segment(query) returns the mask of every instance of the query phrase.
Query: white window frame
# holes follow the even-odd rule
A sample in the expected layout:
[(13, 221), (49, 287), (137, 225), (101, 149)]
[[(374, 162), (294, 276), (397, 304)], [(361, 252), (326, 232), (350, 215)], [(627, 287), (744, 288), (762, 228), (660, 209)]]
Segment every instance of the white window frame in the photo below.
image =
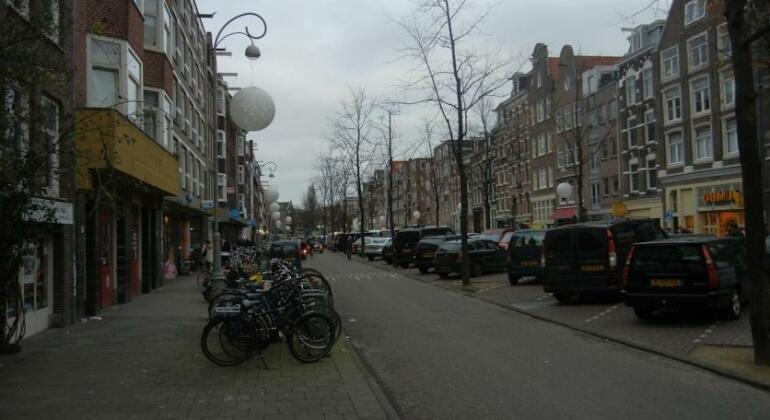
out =
[[(732, 109), (735, 105), (735, 82), (734, 73), (732, 68), (727, 68), (719, 71), (720, 83), (720, 101), (722, 110)], [(730, 90), (732, 92), (731, 98), (728, 94)], [(728, 85), (731, 88), (728, 90)]]
[(732, 53), (732, 47), (727, 26), (725, 22), (724, 24), (717, 26), (717, 41), (718, 57), (723, 60), (730, 60)]
[(689, 25), (699, 20), (705, 16), (706, 12), (706, 6), (705, 4), (706, 0), (692, 0), (684, 3), (684, 22), (685, 26)]
[[(646, 190), (651, 191), (657, 190), (657, 185), (659, 181), (656, 175), (655, 181), (656, 186), (651, 186), (651, 178), (652, 174), (657, 175), (657, 166), (658, 164), (656, 160), (654, 155), (648, 156), (645, 161), (646, 165), (645, 170), (646, 168), (645, 184), (646, 182)], [(655, 162), (655, 165), (651, 167), (650, 162)]]
[[(629, 181), (629, 193), (635, 193), (639, 192), (639, 178), (638, 180), (639, 169), (638, 160), (635, 158), (629, 161), (628, 179)], [(636, 182), (634, 182), (634, 175), (637, 175)], [(633, 167), (637, 167), (634, 172)]]
[[(708, 33), (705, 31), (687, 39), (688, 63), (688, 68), (690, 72), (693, 72), (701, 69), (707, 66), (709, 62), (709, 50)], [(696, 49), (693, 48), (693, 43), (699, 39), (703, 39), (703, 44)], [(696, 63), (696, 57), (698, 58)]]
[(237, 164), (237, 180), (238, 184), (245, 184), (245, 170), (244, 165), (239, 164), (238, 166)]
[[(690, 84), (691, 116), (697, 116), (709, 114), (711, 110), (711, 92), (710, 79), (708, 75), (691, 79)], [(701, 89), (696, 91), (694, 87), (696, 83), (699, 83), (704, 82), (705, 89)], [(701, 94), (704, 90), (707, 91), (705, 95)], [(700, 104), (701, 110), (697, 109)]]
[[(735, 115), (730, 115), (722, 118), (722, 128), (723, 150), (723, 158), (733, 158), (739, 156), (739, 151), (737, 129), (737, 121)], [(731, 120), (735, 121), (735, 151), (729, 151), (730, 146), (728, 124), (728, 123)]]
[[(652, 109), (645, 111), (644, 118), (644, 143), (649, 144), (656, 142), (656, 135), (655, 130), (656, 122), (655, 111)], [(650, 138), (650, 134), (652, 134), (652, 139)]]
[(226, 131), (222, 130), (217, 130), (217, 157), (220, 159), (226, 159), (227, 152), (226, 151)]
[(624, 79), (624, 83), (626, 98), (626, 105), (637, 104), (636, 85), (635, 87), (636, 81), (636, 75), (632, 75), (628, 76)]
[(227, 179), (227, 175), (223, 173), (217, 173), (217, 202), (227, 202), (227, 193), (226, 189)]
[[(664, 81), (672, 80), (680, 76), (681, 65), (679, 57), (678, 45), (676, 45), (664, 50), (660, 53), (661, 79)], [(671, 64), (671, 69), (669, 73), (667, 73), (667, 67), (670, 62)], [(672, 55), (668, 56), (672, 51), (674, 51)]]
[[(142, 93), (144, 88), (142, 79), (143, 75), (143, 64), (138, 55), (131, 47), (126, 40), (124, 40), (91, 34), (87, 34), (86, 58), (87, 62), (87, 80), (93, 80), (92, 74), (94, 67), (117, 72), (118, 80), (118, 104), (114, 107), (124, 115), (128, 117), (128, 105), (124, 102), (128, 98), (129, 80), (131, 77), (138, 85), (138, 90)], [(91, 53), (91, 44), (96, 41), (112, 43), (120, 46), (120, 55), (118, 63), (110, 62), (103, 62), (95, 63)], [(129, 55), (130, 53), (137, 62), (139, 68), (135, 75), (129, 75), (128, 62)], [(94, 99), (92, 95), (94, 87), (89, 83), (87, 90), (87, 96), (88, 106), (95, 107), (93, 103)], [(141, 113), (141, 103), (137, 103), (137, 111)]]
[(635, 147), (637, 142), (634, 141), (632, 145), (632, 137), (635, 139), (636, 135), (635, 134), (637, 126), (636, 119), (636, 115), (632, 115), (627, 118), (626, 123), (627, 121), (626, 127), (627, 126), (625, 135), (627, 148), (628, 149)]
[(653, 67), (647, 67), (642, 70), (642, 77), (643, 81), (642, 85), (643, 95), (642, 95), (644, 99), (649, 99), (654, 97), (654, 90), (653, 71)]
[[(678, 85), (673, 85), (663, 91), (664, 119), (667, 124), (670, 123), (678, 122), (682, 120), (682, 104), (681, 87)], [(672, 109), (678, 111), (675, 116), (675, 118), (670, 118)], [(677, 91), (677, 95), (669, 98), (668, 94), (673, 91)], [(674, 104), (679, 104), (676, 107), (672, 107), (669, 103), (670, 100)]]
[[(708, 162), (713, 160), (714, 152), (713, 148), (714, 134), (711, 125), (707, 123), (703, 124), (699, 124), (692, 127), (692, 154), (693, 162), (698, 163), (704, 162)], [(698, 152), (699, 138), (697, 135), (698, 129), (706, 128), (709, 134), (708, 141), (704, 143), (707, 147), (708, 152), (708, 156), (700, 157), (698, 156)]]
[[(666, 140), (666, 164), (668, 168), (683, 166), (685, 162), (684, 155), (685, 157), (684, 137), (684, 133), (680, 130), (674, 130), (666, 132), (665, 136)], [(677, 146), (677, 151), (679, 160), (675, 161), (672, 161), (672, 156), (671, 152), (672, 148), (671, 137), (674, 135), (678, 135), (679, 139), (677, 143), (675, 143)]]
[(600, 207), (601, 203), (602, 193), (601, 183), (599, 180), (591, 181), (591, 200), (592, 208), (596, 208)]

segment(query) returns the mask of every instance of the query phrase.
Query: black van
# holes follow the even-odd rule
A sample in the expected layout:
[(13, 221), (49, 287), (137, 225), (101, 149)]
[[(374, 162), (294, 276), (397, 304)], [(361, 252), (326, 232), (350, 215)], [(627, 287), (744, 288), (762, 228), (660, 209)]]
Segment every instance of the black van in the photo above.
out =
[(546, 231), (540, 230), (524, 229), (515, 231), (512, 236), (508, 246), (508, 259), (507, 264), (509, 281), (511, 285), (516, 285), (521, 277), (528, 276), (533, 276), (540, 280), (541, 274), (541, 256), (543, 243)]
[(561, 302), (573, 301), (582, 296), (605, 294), (619, 297), (622, 285), (621, 281), (622, 267), (626, 257), (634, 243), (663, 239), (667, 236), (654, 219), (620, 219), (607, 223), (586, 223), (563, 226), (546, 231), (541, 261), (542, 282), (546, 293), (553, 293), (554, 297)]
[(418, 228), (404, 229), (398, 231), (393, 241), (393, 265), (405, 268), (409, 267), (413, 262), (415, 249), (420, 240), (426, 237), (450, 235), (454, 233), (450, 228), (439, 226), (426, 226)]

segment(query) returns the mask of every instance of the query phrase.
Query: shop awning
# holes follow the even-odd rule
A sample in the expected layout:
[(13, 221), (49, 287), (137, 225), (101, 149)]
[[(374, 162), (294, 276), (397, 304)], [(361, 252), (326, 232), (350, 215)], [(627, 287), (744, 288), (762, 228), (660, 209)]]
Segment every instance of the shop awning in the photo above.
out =
[(569, 219), (575, 217), (576, 213), (576, 207), (570, 207), (566, 208), (556, 208), (552, 216), (552, 220)]

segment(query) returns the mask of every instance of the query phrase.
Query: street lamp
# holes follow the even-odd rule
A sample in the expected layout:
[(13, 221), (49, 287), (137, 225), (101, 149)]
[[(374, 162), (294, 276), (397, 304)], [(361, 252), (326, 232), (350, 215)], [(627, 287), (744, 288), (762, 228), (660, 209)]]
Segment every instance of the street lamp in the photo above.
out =
[[(215, 53), (226, 52), (225, 48), (220, 48), (220, 43), (232, 35), (244, 35), (251, 41), (251, 45), (246, 48), (245, 53), (246, 59), (255, 60), (261, 56), (261, 52), (252, 41), (264, 38), (268, 29), (265, 21), (258, 13), (248, 12), (236, 16), (227, 21), (218, 32), (213, 45)], [(252, 90), (240, 96), (244, 103), (234, 109), (231, 108), (231, 112), (240, 110), (243, 117), (254, 117), (256, 112), (261, 112), (266, 115), (256, 115), (262, 118), (257, 122), (265, 127), (271, 122), (275, 112), (275, 108), (272, 100), (266, 92), (260, 90), (256, 93)], [(210, 278), (212, 282), (217, 281), (223, 281), (225, 277), (221, 265), (221, 234), (219, 230), (219, 215), (215, 213), (214, 226), (214, 234), (213, 265)], [(263, 27), (262, 33), (258, 35), (253, 35), (246, 26), (244, 31), (236, 31), (223, 35), (224, 31), (230, 23), (247, 16), (253, 16), (259, 19)], [(219, 203), (218, 187), (215, 191), (215, 203)], [(238, 125), (247, 130), (250, 126)]]
[(278, 170), (278, 166), (275, 162), (269, 161), (266, 162), (262, 161), (257, 161), (257, 165), (258, 164), (260, 168), (266, 168), (269, 172), (268, 178), (274, 178), (274, 172)]

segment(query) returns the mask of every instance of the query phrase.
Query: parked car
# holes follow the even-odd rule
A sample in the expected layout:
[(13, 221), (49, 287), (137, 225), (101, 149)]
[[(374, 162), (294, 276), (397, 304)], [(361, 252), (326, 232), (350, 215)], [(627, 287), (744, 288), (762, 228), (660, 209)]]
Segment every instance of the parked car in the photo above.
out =
[(279, 241), (274, 241), (270, 243), (268, 254), (268, 259), (276, 258), (285, 260), (291, 263), (297, 267), (301, 267), (301, 259), (302, 261), (300, 246), (299, 242), (295, 240), (281, 240)]
[(679, 238), (657, 241), (638, 243), (633, 246), (624, 265), (623, 279), (624, 283), (623, 298), (626, 305), (634, 308), (634, 313), (641, 319), (651, 319), (656, 310), (664, 308), (692, 308), (716, 310), (725, 319), (738, 319), (741, 313), (746, 272), (744, 262), (743, 242), (741, 238), (717, 238), (705, 236), (694, 236), (687, 238)]
[(507, 263), (509, 283), (516, 286), (521, 278), (527, 276), (533, 276), (541, 281), (541, 254), (546, 231), (540, 230), (525, 229), (517, 231), (512, 234), (507, 248), (508, 254), (508, 259)]
[(415, 265), (421, 273), (426, 273), (432, 268), (436, 251), (440, 245), (442, 243), (450, 239), (458, 239), (457, 237), (451, 236), (433, 236), (424, 238), (419, 242), (415, 248), (414, 255), (414, 263)]
[(417, 245), (421, 239), (426, 237), (447, 235), (455, 233), (450, 228), (439, 226), (427, 226), (415, 228), (402, 229), (397, 232), (393, 242), (393, 264), (406, 268), (410, 266), (414, 260), (414, 252)]
[(375, 259), (377, 257), (382, 257), (382, 252), (385, 245), (390, 243), (391, 239), (390, 238), (376, 237), (366, 238), (367, 242), (366, 242), (364, 250), (364, 254), (370, 261)]
[[(479, 239), (468, 239), (468, 249), (470, 264), (470, 272), (473, 277), (479, 276), (487, 272), (501, 271), (505, 270), (506, 264), (506, 251), (501, 248), (494, 241)], [(436, 251), (433, 268), (436, 273), (442, 278), (446, 278), (452, 273), (461, 272), (461, 240), (456, 239), (443, 242)]]
[(497, 243), (502, 249), (507, 249), (512, 235), (515, 229), (512, 228), (501, 228), (497, 229), (490, 229), (483, 231), (480, 235), (481, 239), (491, 240)]
[(569, 302), (587, 295), (609, 295), (619, 298), (622, 286), (621, 278), (623, 262), (634, 243), (663, 239), (667, 236), (654, 219), (620, 219), (607, 223), (587, 223), (568, 225), (551, 229), (546, 232), (541, 260), (541, 268), (542, 282), (546, 293), (553, 293), (554, 297), (561, 302)]
[(392, 264), (393, 260), (393, 242), (392, 238), (389, 238), (389, 241), (383, 246), (381, 254), (382, 254), (382, 259), (388, 264)]

